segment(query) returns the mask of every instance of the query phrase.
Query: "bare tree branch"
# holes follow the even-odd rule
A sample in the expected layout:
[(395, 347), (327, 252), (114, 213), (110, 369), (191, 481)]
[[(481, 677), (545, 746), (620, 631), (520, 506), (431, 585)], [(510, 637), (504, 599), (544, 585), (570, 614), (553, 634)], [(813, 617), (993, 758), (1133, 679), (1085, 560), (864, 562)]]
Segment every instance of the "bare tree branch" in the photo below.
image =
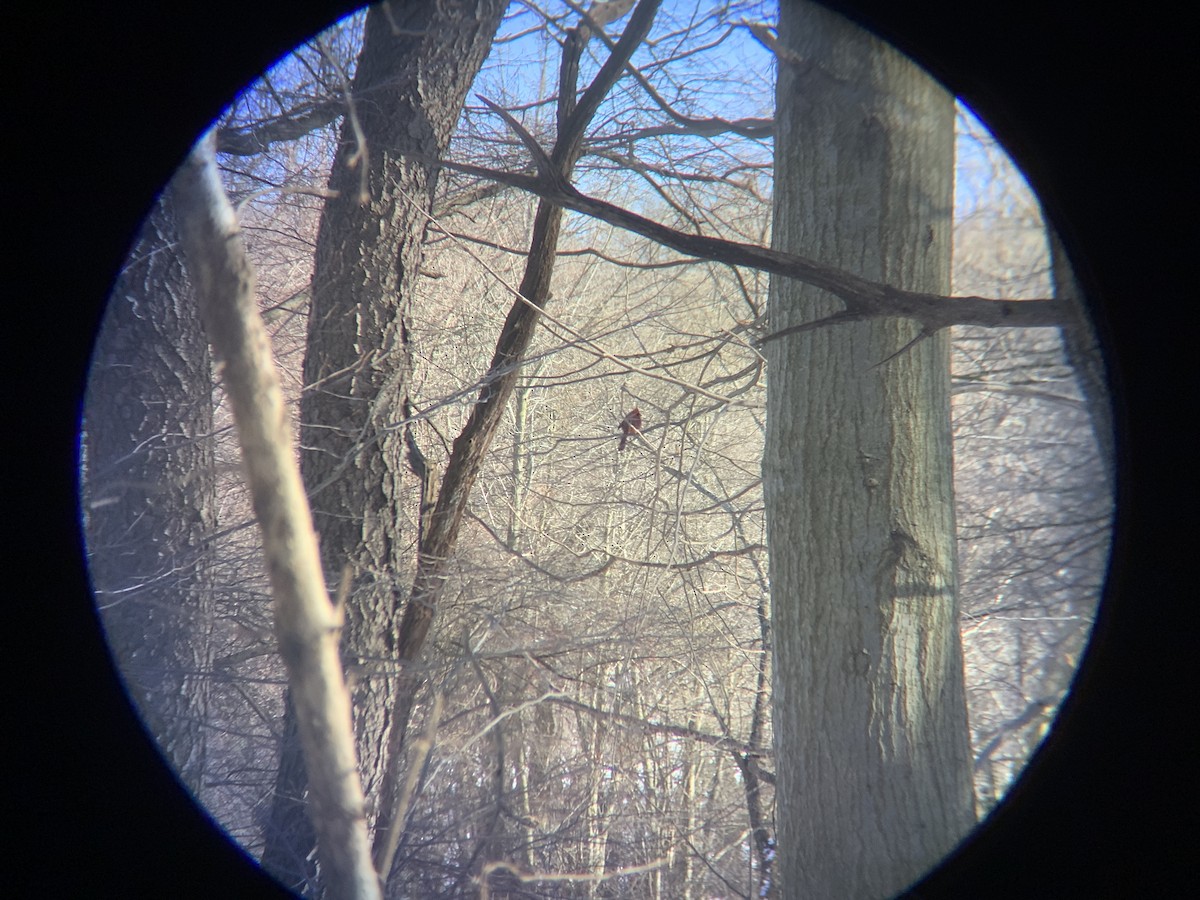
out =
[(273, 143), (295, 140), (329, 124), (345, 112), (345, 105), (337, 99), (331, 97), (267, 120), (244, 126), (219, 128), (216, 132), (216, 152), (235, 156), (250, 156), (266, 152)]
[(537, 872), (529, 873), (521, 872), (506, 861), (491, 861), (484, 866), (478, 879), (480, 900), (487, 900), (491, 897), (489, 880), (493, 874), (501, 873), (520, 883), (550, 882), (557, 883), (590, 883), (597, 884), (618, 878), (650, 872), (665, 867), (670, 861), (668, 856), (645, 863), (607, 870), (597, 873), (553, 873)]
[(275, 627), (281, 653), (288, 671), (312, 797), (311, 815), (318, 837), (327, 890), (332, 898), (380, 898), (380, 883), (371, 864), (362, 790), (357, 772), (349, 701), (337, 650), (342, 612), (328, 598), (305, 492), (294, 456), (283, 395), (267, 332), (256, 307), (253, 270), (248, 260), (233, 210), (221, 186), (214, 156), (215, 140), (211, 132), (195, 148), (179, 175), (182, 241), (212, 345), (223, 362), (224, 380), (236, 421), (246, 474), (262, 536), (275, 604)]
[(792, 278), (827, 291), (843, 301), (845, 309), (832, 316), (767, 334), (761, 343), (830, 325), (869, 318), (902, 317), (918, 321), (931, 333), (952, 325), (975, 325), (987, 327), (1058, 327), (1067, 319), (1063, 301), (1057, 298), (1012, 301), (973, 296), (955, 297), (904, 290), (869, 280), (807, 258), (764, 247), (679, 231), (604, 201), (587, 196), (548, 169), (548, 157), (532, 137), (510, 114), (490, 103), (530, 151), (541, 177), (500, 171), (442, 160), (439, 165), (522, 189), (556, 205), (596, 218), (650, 239), (690, 256)]
[[(680, 113), (656, 90), (640, 69), (626, 62), (626, 68), (656, 105), (677, 124), (663, 129), (650, 128), (636, 132), (638, 138), (661, 134), (689, 134), (701, 136), (713, 136), (726, 133), (735, 133), (747, 138), (763, 138), (772, 136), (774, 132), (774, 120), (754, 117), (731, 120), (720, 117), (697, 118)], [(565, 4), (590, 22), (596, 20), (598, 7), (616, 6), (616, 3), (601, 4), (593, 3), (591, 9), (587, 11), (571, 0), (564, 0)], [(598, 28), (597, 34), (610, 50), (614, 49), (615, 43)], [(748, 26), (757, 37), (755, 29), (764, 26)]]
[(398, 803), (396, 812), (387, 832), (385, 840), (381, 847), (380, 859), (377, 867), (381, 878), (385, 878), (392, 866), (412, 801), (416, 793), (417, 784), (436, 739), (436, 734), (442, 711), (444, 698), (441, 692), (435, 692), (432, 707), (427, 717), (424, 731), (420, 739), (414, 742), (413, 755), (408, 766), (405, 783)]
[[(553, 694), (544, 698), (549, 702), (587, 713), (597, 718), (646, 733), (658, 734), (690, 740), (709, 745), (724, 751), (728, 751), (758, 759), (772, 757), (773, 753), (770, 747), (756, 746), (730, 737), (708, 733), (692, 727), (667, 723), (657, 723), (635, 716), (600, 709), (561, 694)], [(760, 771), (759, 776), (768, 783), (774, 784), (775, 780), (772, 773)]]

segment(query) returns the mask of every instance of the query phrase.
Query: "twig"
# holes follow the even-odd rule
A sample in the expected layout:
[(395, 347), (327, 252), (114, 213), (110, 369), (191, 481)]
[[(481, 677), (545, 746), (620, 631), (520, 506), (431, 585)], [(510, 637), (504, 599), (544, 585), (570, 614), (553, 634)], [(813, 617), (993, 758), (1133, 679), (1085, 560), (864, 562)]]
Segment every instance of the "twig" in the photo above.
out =
[(574, 883), (589, 882), (598, 883), (615, 878), (647, 873), (661, 868), (668, 864), (670, 859), (666, 857), (645, 863), (593, 873), (528, 873), (522, 872), (506, 861), (493, 861), (484, 865), (479, 876), (479, 900), (488, 900), (490, 893), (488, 882), (491, 875), (502, 870), (521, 883), (539, 882)]

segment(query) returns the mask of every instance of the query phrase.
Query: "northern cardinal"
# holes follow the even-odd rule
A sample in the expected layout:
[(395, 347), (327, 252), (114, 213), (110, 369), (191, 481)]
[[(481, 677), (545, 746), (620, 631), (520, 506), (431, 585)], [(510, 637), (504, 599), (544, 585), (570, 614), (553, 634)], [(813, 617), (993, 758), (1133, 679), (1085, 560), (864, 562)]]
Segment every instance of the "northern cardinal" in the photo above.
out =
[(618, 451), (624, 451), (628, 437), (632, 434), (641, 434), (642, 420), (640, 410), (636, 405), (624, 418), (621, 422), (619, 426), (622, 433), (618, 447)]

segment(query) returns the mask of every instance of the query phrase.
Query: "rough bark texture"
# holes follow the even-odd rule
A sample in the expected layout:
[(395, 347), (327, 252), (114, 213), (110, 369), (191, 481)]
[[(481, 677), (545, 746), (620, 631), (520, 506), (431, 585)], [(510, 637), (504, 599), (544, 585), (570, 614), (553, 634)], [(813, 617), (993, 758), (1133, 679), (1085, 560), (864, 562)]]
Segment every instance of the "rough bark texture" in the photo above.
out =
[(212, 596), (206, 572), (206, 544), (215, 525), (215, 489), (210, 356), (190, 283), (174, 247), (177, 237), (174, 191), (170, 186), (157, 201), (116, 284), (96, 344), (84, 408), (84, 515), (92, 580), (111, 650), (145, 724), (192, 793), (199, 795), (206, 757), (203, 724), (206, 719), (211, 652)]
[[(774, 693), (780, 879), (784, 897), (881, 898), (902, 890), (951, 849), (974, 823), (966, 707), (958, 624), (949, 391), (949, 346), (944, 332), (892, 357), (921, 331), (908, 319), (853, 322), (791, 335), (768, 344), (768, 421), (764, 464), (775, 638)], [(781, 11), (779, 42), (806, 65), (779, 62), (774, 245), (897, 287), (944, 295), (949, 289), (953, 159), (953, 100), (909, 60), (831, 12), (813, 5), (785, 3)], [(774, 332), (835, 312), (838, 305), (826, 292), (778, 277), (772, 281), (770, 322)]]
[[(301, 416), (302, 469), (320, 539), (327, 581), (335, 584), (344, 565), (353, 567), (353, 586), (347, 606), (341, 657), (352, 675), (357, 749), (370, 818), (373, 822), (394, 690), (395, 592), (407, 581), (414, 535), (402, 534), (403, 434), (407, 380), (405, 317), (417, 282), (426, 222), (436, 183), (436, 169), (417, 157), (435, 159), (446, 151), (467, 91), (489, 47), (505, 4), (499, 0), (479, 0), (473, 3), (403, 4), (370, 8), (351, 93), (354, 116), (347, 116), (329, 184), (339, 195), (328, 201), (321, 220), (316, 249)], [(292, 885), (304, 881), (306, 873), (287, 868), (307, 853), (282, 826), (296, 818), (288, 808), (303, 792), (303, 773), (295, 744), (284, 746), (263, 865)]]

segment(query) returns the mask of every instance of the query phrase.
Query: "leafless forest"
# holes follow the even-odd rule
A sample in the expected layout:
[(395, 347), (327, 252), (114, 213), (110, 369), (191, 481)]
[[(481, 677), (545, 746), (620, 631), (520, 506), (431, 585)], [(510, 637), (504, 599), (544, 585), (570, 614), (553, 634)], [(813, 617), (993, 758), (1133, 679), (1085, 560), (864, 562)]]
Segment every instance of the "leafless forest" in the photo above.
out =
[[(576, 191), (685, 234), (768, 248), (772, 239), (776, 67), (788, 63), (774, 3), (665, 3), (574, 137), (566, 130), (645, 5), (560, 3), (464, 3), (476, 32), (457, 22), (408, 22), (400, 4), (353, 16), (299, 48), (238, 97), (214, 128), (221, 182), (237, 214), (281, 378), (331, 594), (349, 569), (342, 653), (371, 832), (391, 830), (385, 897), (789, 897), (774, 877), (777, 766), (772, 731), (773, 603), (762, 474), (771, 272), (675, 249), (597, 216), (567, 210), (522, 188), (551, 164)], [(97, 604), (134, 700), (180, 776), (231, 837), (291, 888), (312, 897), (323, 891), (273, 616), (272, 598), (220, 364), (209, 353), (177, 231), (184, 204), (167, 190), (128, 259), (101, 334), (84, 416), (84, 517)], [(1052, 724), (1087, 640), (1107, 561), (1112, 497), (1094, 386), (1062, 327), (953, 326), (951, 379), (958, 598), (977, 815), (982, 819), (1002, 798)], [(984, 127), (958, 107), (951, 293), (1019, 302), (1067, 292), (1034, 196)], [(420, 115), (428, 137), (402, 118), (444, 79), (464, 98)], [(374, 27), (410, 48), (381, 63), (362, 36)], [(428, 50), (439, 28), (456, 32), (453, 55)], [(622, 451), (620, 423), (634, 407), (641, 417)], [(503, 341), (528, 327), (528, 345), (508, 353)], [(394, 103), (382, 99), (399, 82), (414, 89)]]

